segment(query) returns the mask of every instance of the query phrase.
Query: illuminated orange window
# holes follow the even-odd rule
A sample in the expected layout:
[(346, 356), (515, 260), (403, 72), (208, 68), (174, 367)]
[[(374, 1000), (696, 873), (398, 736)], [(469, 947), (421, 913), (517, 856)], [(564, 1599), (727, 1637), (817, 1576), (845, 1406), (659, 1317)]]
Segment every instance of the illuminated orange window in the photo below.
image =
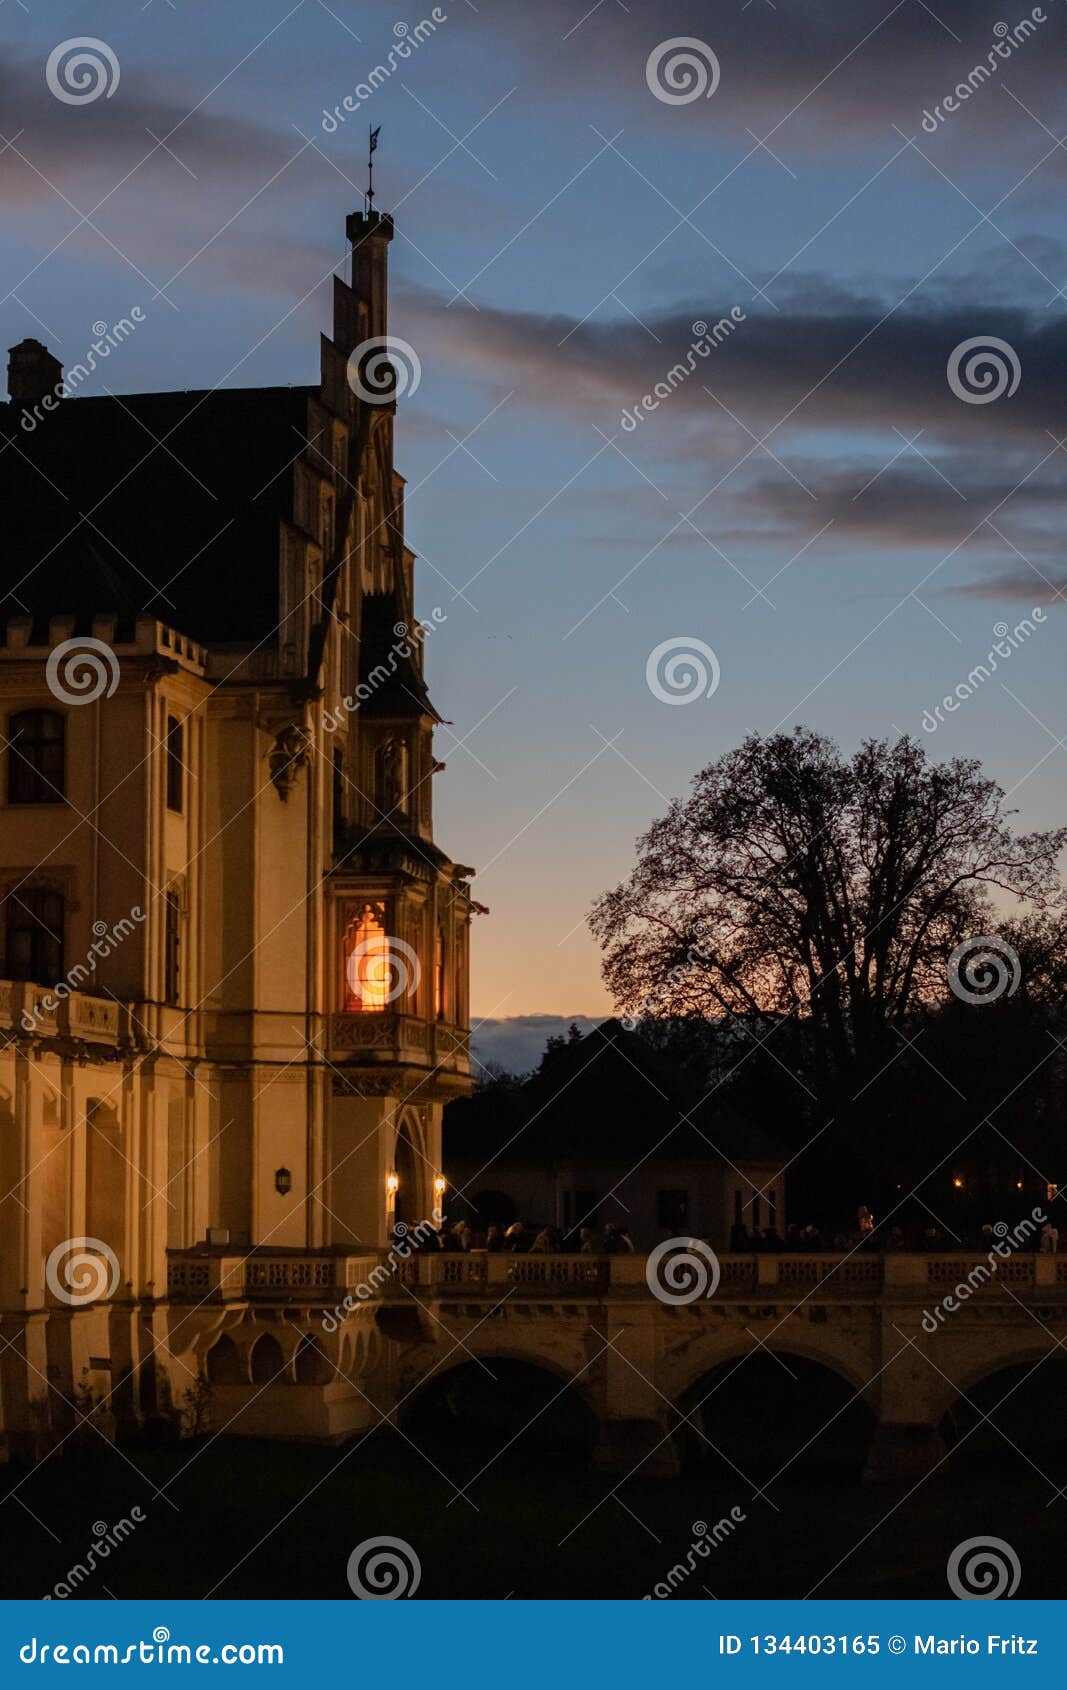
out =
[(385, 923), (386, 911), (384, 903), (368, 903), (347, 928), (345, 938), (345, 970), (346, 990), (345, 1009), (349, 1012), (373, 1012), (383, 1010), (391, 1001), (391, 975), (389, 939)]
[(439, 1020), (444, 1017), (445, 1001), (445, 938), (443, 928), (438, 927), (436, 934), (434, 981), (435, 1017)]

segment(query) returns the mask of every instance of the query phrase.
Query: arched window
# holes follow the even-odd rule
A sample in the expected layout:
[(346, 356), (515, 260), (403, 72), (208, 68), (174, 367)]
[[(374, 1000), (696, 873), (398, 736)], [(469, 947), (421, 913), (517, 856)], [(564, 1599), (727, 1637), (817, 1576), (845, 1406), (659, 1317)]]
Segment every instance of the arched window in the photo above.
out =
[(389, 936), (386, 927), (386, 904), (368, 902), (346, 930), (345, 943), (346, 1012), (371, 1012), (383, 1010), (393, 1000)]
[(65, 716), (49, 710), (27, 710), (13, 714), (8, 720), (8, 773), (7, 794), (9, 804), (46, 804), (63, 803), (65, 795)]
[(273, 1335), (268, 1333), (257, 1339), (252, 1348), (251, 1355), (251, 1378), (253, 1384), (263, 1386), (271, 1384), (284, 1384), (290, 1382), (286, 1369), (281, 1345)]
[(323, 1385), (330, 1382), (334, 1376), (334, 1371), (329, 1361), (313, 1337), (308, 1336), (302, 1339), (297, 1351), (295, 1361), (295, 1374), (297, 1384)]
[(248, 1384), (248, 1374), (243, 1368), (237, 1347), (229, 1336), (223, 1335), (215, 1343), (208, 1352), (206, 1358), (206, 1374), (209, 1384), (220, 1385)]
[(184, 806), (184, 724), (174, 716), (168, 716), (165, 752), (166, 756), (166, 802), (168, 810), (181, 814)]
[(22, 887), (8, 892), (5, 901), (5, 971), (7, 978), (52, 987), (62, 980), (64, 971), (63, 958), (64, 902), (60, 893), (43, 888)]

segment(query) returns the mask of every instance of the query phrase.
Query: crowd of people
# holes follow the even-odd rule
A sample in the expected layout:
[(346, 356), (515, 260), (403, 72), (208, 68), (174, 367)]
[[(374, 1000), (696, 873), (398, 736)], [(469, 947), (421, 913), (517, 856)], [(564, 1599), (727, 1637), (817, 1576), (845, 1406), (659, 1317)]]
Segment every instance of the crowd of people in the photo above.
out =
[[(731, 1254), (775, 1252), (845, 1255), (858, 1249), (882, 1253), (913, 1252), (988, 1251), (996, 1245), (1000, 1236), (991, 1222), (955, 1234), (937, 1225), (878, 1228), (868, 1207), (861, 1206), (851, 1229), (826, 1232), (814, 1223), (788, 1225), (783, 1236), (774, 1226), (750, 1229), (738, 1222), (731, 1228), (727, 1247)], [(431, 1252), (460, 1253), (481, 1250), (493, 1253), (632, 1255), (636, 1246), (625, 1224), (608, 1223), (602, 1228), (587, 1224), (566, 1232), (553, 1224), (535, 1228), (518, 1219), (508, 1225), (493, 1223), (482, 1231), (465, 1218), (439, 1229), (414, 1229), (422, 1235), (422, 1248)], [(1059, 1252), (1059, 1230), (1050, 1220), (1027, 1247), (1045, 1253)]]
[(486, 1250), (490, 1253), (566, 1254), (573, 1253), (600, 1255), (634, 1254), (634, 1244), (625, 1226), (610, 1222), (602, 1229), (584, 1225), (567, 1233), (557, 1226), (548, 1225), (535, 1229), (519, 1219), (506, 1226), (493, 1222), (482, 1232), (466, 1220), (460, 1220), (434, 1233), (428, 1244), (429, 1249), (452, 1253)]
[[(790, 1224), (782, 1235), (773, 1227), (750, 1230), (740, 1224), (730, 1228), (729, 1249), (732, 1254), (768, 1252), (846, 1254), (858, 1249), (881, 1253), (975, 1251), (987, 1252), (997, 1244), (1001, 1235), (990, 1222), (952, 1232), (938, 1225), (904, 1227), (898, 1224), (879, 1230), (868, 1208), (860, 1207), (854, 1228), (825, 1233), (812, 1223), (802, 1226)], [(1059, 1248), (1059, 1229), (1049, 1220), (1026, 1247), (1045, 1253), (1057, 1253)]]

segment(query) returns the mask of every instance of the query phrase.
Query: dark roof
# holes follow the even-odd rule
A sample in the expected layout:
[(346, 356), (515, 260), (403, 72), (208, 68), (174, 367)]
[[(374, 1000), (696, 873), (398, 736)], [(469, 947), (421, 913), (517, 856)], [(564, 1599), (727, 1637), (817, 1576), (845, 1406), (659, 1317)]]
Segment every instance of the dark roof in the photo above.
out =
[(414, 647), (409, 615), (395, 593), (369, 594), (363, 599), (359, 659), (359, 681), (371, 690), (360, 705), (363, 715), (394, 719), (426, 714), (439, 723), (442, 719), (433, 707), (419, 667), (413, 655)]
[(253, 643), (273, 636), (278, 620), (278, 523), (292, 512), (292, 463), (306, 441), (308, 399), (317, 389), (299, 387), (164, 393), (65, 399), (30, 432), (21, 427), (22, 405), (0, 405), (0, 504), (4, 518), (0, 619), (29, 614), (35, 619), (34, 643), (41, 639), (51, 615), (74, 614), (78, 633), (90, 632), (93, 614), (118, 613), (117, 639), (131, 638), (135, 615), (148, 613), (202, 643)]
[(490, 1087), (448, 1104), (443, 1118), (447, 1153), (451, 1158), (492, 1158), (502, 1151), (501, 1161), (691, 1160), (772, 1160), (779, 1162), (787, 1153), (772, 1137), (719, 1099), (684, 1097), (669, 1058), (655, 1050), (639, 1035), (612, 1018), (582, 1037), (547, 1053), (538, 1071), (521, 1088)]

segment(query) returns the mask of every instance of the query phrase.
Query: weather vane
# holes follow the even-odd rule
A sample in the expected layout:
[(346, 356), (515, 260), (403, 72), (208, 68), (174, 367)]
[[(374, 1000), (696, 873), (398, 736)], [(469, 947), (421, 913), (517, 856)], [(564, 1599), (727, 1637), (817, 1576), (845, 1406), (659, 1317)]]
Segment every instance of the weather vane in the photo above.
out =
[(369, 128), (368, 179), (368, 186), (365, 197), (367, 214), (373, 210), (374, 191), (373, 186), (373, 155), (377, 148), (381, 125)]

